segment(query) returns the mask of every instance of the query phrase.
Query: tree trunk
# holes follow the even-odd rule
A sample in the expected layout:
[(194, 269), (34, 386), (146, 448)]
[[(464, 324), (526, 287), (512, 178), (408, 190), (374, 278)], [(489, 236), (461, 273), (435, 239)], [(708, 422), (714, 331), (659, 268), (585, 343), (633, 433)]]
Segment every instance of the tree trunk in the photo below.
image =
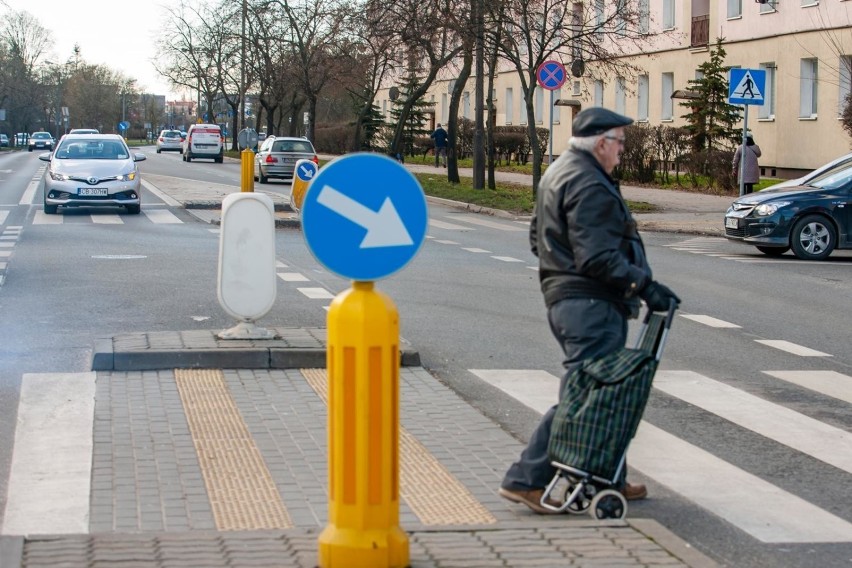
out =
[(458, 111), (462, 95), (464, 91), (466, 82), (470, 75), (473, 62), (473, 55), (471, 49), (465, 49), (463, 57), (463, 63), (453, 89), (451, 96), (449, 108), (449, 117), (447, 123), (448, 140), (447, 151), (447, 169), (448, 181), (452, 183), (460, 183), (460, 177), (458, 171), (457, 135), (458, 129)]

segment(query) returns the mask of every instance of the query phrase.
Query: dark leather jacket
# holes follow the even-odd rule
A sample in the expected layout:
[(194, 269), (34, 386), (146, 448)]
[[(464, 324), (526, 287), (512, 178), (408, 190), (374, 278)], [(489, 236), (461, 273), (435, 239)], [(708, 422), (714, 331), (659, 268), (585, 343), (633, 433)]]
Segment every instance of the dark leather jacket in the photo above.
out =
[(539, 278), (547, 307), (566, 298), (597, 298), (617, 303), (627, 315), (636, 315), (639, 305), (638, 292), (652, 277), (641, 238), (615, 181), (603, 170), (595, 157), (586, 151), (569, 150), (548, 168), (538, 188), (537, 200), (530, 228), (530, 242), (532, 251), (540, 260)]

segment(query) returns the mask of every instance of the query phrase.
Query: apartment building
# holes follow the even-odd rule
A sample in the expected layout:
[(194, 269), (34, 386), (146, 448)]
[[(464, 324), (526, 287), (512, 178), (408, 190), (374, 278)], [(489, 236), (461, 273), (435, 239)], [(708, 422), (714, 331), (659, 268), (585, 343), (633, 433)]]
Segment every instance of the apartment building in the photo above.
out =
[[(664, 124), (682, 126), (685, 109), (679, 105), (678, 92), (689, 88), (688, 80), (696, 78), (698, 66), (709, 59), (709, 53), (718, 38), (723, 38), (727, 66), (766, 70), (765, 105), (750, 107), (748, 125), (764, 154), (760, 161), (766, 176), (793, 177), (850, 151), (850, 139), (840, 120), (843, 104), (852, 86), (852, 0), (636, 0), (646, 16), (642, 22), (654, 40), (627, 59), (642, 71), (635, 76), (599, 80), (570, 76), (561, 89), (553, 92), (553, 101), (562, 100), (562, 105), (551, 106), (551, 92), (537, 87), (534, 98), (535, 116), (527, 117), (517, 72), (504, 65), (499, 71), (492, 96), (495, 102), (498, 125), (525, 125), (533, 119), (538, 127), (548, 128), (553, 115), (554, 155), (564, 151), (571, 133), (571, 116), (581, 108), (602, 105), (651, 125)], [(433, 123), (447, 121), (453, 69), (447, 69), (443, 78), (435, 82), (426, 98), (434, 103)], [(474, 77), (469, 79), (459, 112), (462, 117), (473, 118)], [(574, 9), (613, 10), (619, 3), (594, 0), (574, 3)], [(391, 105), (386, 89), (376, 99), (388, 117)]]

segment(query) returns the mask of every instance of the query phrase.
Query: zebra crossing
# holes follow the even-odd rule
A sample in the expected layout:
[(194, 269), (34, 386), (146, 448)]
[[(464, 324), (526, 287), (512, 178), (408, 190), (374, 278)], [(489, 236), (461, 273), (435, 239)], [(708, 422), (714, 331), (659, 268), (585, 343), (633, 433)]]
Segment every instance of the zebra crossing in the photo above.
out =
[(32, 225), (68, 225), (72, 224), (121, 225), (133, 223), (139, 218), (154, 224), (184, 224), (184, 221), (167, 208), (143, 208), (140, 216), (129, 216), (117, 209), (98, 211), (85, 215), (69, 215), (57, 214), (51, 215), (45, 214), (43, 210), (35, 210)]
[[(783, 257), (768, 257), (759, 252), (754, 248), (741, 245), (736, 247), (743, 252), (731, 253), (731, 242), (722, 237), (699, 236), (676, 242), (663, 245), (668, 248), (682, 252), (718, 258), (724, 260), (747, 264), (779, 264), (800, 263), (814, 265), (813, 261), (798, 259), (788, 254)], [(849, 262), (837, 261), (820, 261), (818, 266), (835, 265), (849, 266)]]

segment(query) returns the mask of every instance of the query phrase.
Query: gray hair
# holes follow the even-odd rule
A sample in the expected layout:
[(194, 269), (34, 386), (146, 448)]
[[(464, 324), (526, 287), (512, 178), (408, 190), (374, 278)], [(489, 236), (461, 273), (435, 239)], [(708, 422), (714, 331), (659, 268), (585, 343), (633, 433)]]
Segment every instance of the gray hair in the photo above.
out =
[(569, 140), (569, 146), (571, 149), (585, 151), (591, 153), (599, 140), (607, 136), (614, 136), (613, 132), (615, 129), (613, 128), (601, 134), (584, 137), (571, 137)]

